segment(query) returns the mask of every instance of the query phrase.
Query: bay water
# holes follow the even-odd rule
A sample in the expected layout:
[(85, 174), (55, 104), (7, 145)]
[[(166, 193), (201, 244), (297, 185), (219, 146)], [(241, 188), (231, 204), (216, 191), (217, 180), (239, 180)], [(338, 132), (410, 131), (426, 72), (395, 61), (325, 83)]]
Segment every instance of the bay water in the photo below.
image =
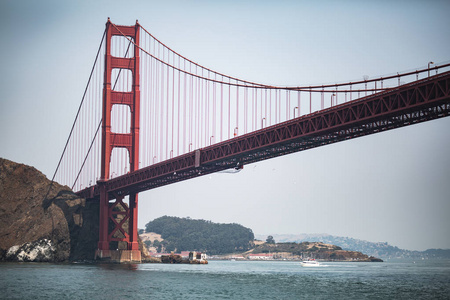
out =
[(287, 261), (210, 261), (208, 265), (162, 264), (58, 264), (36, 263), (0, 263), (0, 299), (7, 299), (198, 299), (450, 299), (450, 260), (439, 260), (391, 260), (380, 263), (342, 262), (323, 262), (320, 267), (308, 268), (301, 267), (299, 262)]

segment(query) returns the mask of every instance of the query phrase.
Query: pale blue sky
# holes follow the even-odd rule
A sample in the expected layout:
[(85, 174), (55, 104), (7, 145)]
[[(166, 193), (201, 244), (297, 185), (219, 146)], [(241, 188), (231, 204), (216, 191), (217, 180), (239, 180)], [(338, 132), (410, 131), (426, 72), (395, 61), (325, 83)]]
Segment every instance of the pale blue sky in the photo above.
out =
[[(2, 40), (0, 50), (2, 73), (0, 84), (0, 157), (31, 165), (52, 177), (85, 87), (108, 16), (116, 24), (133, 25), (137, 18), (143, 26), (164, 43), (186, 57), (214, 70), (246, 80), (277, 85), (305, 85), (360, 80), (365, 75), (373, 77), (425, 67), (429, 61), (445, 62), (450, 60), (450, 3), (445, 1), (120, 1), (17, 1), (1, 0), (0, 5), (0, 27)], [(148, 221), (163, 215), (208, 219), (216, 222), (239, 223), (261, 234), (290, 233), (326, 233), (375, 241), (385, 241), (405, 249), (450, 248), (450, 193), (447, 185), (450, 180), (450, 118), (438, 120), (319, 148), (247, 166), (238, 174), (216, 174), (156, 189), (140, 195), (139, 227), (143, 227)]]

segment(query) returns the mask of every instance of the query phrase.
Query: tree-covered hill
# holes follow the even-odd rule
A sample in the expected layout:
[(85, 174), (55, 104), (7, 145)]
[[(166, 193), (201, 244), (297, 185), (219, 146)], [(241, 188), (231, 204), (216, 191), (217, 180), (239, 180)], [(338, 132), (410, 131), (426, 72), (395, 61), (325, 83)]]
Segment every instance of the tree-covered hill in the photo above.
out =
[(166, 251), (197, 251), (206, 252), (211, 255), (222, 254), (247, 251), (253, 247), (254, 234), (251, 229), (238, 224), (221, 224), (203, 220), (196, 220), (188, 218), (183, 218), (164, 216), (151, 221), (146, 224), (146, 232), (154, 232), (161, 235), (164, 241), (160, 242)]

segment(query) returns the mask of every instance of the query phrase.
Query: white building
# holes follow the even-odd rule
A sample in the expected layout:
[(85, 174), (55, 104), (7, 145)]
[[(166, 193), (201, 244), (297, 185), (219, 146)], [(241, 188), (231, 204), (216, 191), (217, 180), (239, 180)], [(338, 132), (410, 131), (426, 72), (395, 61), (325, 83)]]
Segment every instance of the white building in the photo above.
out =
[(259, 254), (250, 254), (248, 255), (248, 259), (253, 260), (272, 260), (273, 258), (273, 254), (261, 253), (257, 253)]

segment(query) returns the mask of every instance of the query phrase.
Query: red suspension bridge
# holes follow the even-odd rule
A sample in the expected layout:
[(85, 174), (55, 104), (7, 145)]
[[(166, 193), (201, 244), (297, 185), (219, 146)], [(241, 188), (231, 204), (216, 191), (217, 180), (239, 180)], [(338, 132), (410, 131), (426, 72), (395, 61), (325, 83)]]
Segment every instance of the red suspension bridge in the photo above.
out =
[[(186, 58), (163, 44), (138, 23), (134, 26), (118, 26), (108, 20), (86, 88), (74, 122), (53, 178), (57, 182), (71, 186), (80, 197), (100, 201), (100, 227), (97, 257), (111, 257), (110, 243), (116, 241), (126, 242), (127, 250), (134, 259), (140, 260), (137, 239), (137, 208), (139, 192), (199, 176), (228, 169), (239, 170), (246, 164), (348, 139), (448, 116), (450, 111), (450, 64), (438, 65), (430, 62), (427, 68), (390, 76), (329, 85), (303, 86), (271, 86), (243, 80), (213, 71)], [(128, 221), (129, 229), (125, 230), (123, 224)], [(111, 221), (114, 227), (111, 231), (108, 225)], [(123, 210), (116, 210), (119, 205)]]

